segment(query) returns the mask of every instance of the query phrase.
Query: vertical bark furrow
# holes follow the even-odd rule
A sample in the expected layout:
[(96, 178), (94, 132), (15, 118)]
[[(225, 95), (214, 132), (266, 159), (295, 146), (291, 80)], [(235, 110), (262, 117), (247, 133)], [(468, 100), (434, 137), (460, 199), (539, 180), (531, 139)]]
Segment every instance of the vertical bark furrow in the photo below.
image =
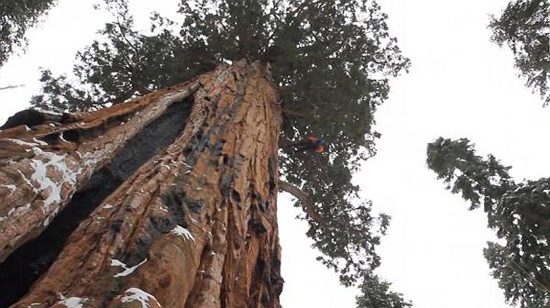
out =
[[(232, 221), (234, 210), (232, 201), (238, 193), (234, 184), (236, 176), (247, 172), (241, 168), (240, 158), (235, 158), (236, 143), (242, 138), (236, 125), (235, 115), (243, 110), (248, 111), (250, 106), (244, 105), (244, 96), (250, 75), (248, 71), (246, 75), (234, 71), (233, 77), (236, 85), (230, 84), (215, 95), (219, 96), (222, 108), (217, 108), (219, 119), (224, 123), (217, 123), (216, 127), (220, 128), (213, 141), (214, 146), (210, 153), (212, 158), (218, 157), (217, 164), (220, 171), (218, 186), (218, 193), (222, 198), (219, 211), (214, 214), (215, 223), (213, 233), (213, 240), (211, 253), (204, 258), (200, 273), (202, 277), (195, 283), (195, 291), (186, 307), (232, 307), (227, 302), (228, 293), (223, 282), (228, 265), (235, 261), (232, 257), (235, 238), (235, 225)], [(227, 98), (231, 99), (230, 105), (226, 105)], [(217, 148), (223, 139), (223, 145)]]

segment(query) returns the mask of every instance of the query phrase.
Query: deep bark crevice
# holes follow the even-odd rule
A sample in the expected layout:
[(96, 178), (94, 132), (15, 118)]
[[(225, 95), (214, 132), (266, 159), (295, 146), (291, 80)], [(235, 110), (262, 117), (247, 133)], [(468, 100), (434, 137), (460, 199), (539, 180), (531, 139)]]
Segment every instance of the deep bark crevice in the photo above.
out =
[[(48, 270), (61, 251), (72, 232), (78, 227), (79, 223), (85, 219), (101, 204), (104, 199), (112, 193), (141, 166), (164, 148), (173, 143), (183, 130), (193, 104), (193, 97), (191, 96), (182, 101), (171, 104), (162, 115), (149, 124), (138, 134), (126, 143), (109, 164), (93, 174), (87, 184), (74, 194), (70, 202), (49, 225), (40, 236), (17, 249), (0, 265), (0, 307), (8, 307), (19, 300), (39, 277)], [(108, 123), (113, 126), (117, 123)]]

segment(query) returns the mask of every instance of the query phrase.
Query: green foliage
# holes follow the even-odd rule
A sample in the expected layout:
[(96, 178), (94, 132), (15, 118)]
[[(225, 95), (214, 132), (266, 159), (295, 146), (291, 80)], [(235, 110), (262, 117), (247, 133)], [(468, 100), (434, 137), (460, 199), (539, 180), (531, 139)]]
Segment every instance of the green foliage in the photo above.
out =
[(516, 0), (508, 4), (500, 17), (496, 18), (493, 15), (489, 26), (493, 32), (492, 40), (499, 45), (507, 44), (514, 53), (515, 65), (526, 80), (526, 85), (539, 93), (544, 99), (544, 104), (548, 105), (550, 101), (549, 83), (550, 77), (550, 2), (547, 0)]
[(2, 0), (0, 3), (0, 67), (13, 52), (25, 45), (25, 34), (27, 30), (33, 26), (39, 21), (41, 16), (55, 4), (55, 0)]
[(404, 301), (401, 294), (390, 291), (391, 284), (382, 280), (377, 276), (372, 274), (370, 274), (365, 277), (361, 287), (362, 294), (356, 298), (357, 304), (357, 308), (397, 308), (412, 307), (412, 303)]
[(521, 265), (509, 259), (509, 253), (506, 248), (496, 243), (488, 242), (488, 247), (484, 249), (484, 255), (487, 260), (492, 271), (492, 276), (499, 281), (500, 288), (503, 289), (505, 297), (508, 302), (516, 304), (520, 302), (520, 307), (529, 308), (544, 308), (548, 307), (548, 292), (543, 284), (541, 284), (534, 278), (534, 274), (528, 271)]
[(158, 15), (152, 17), (151, 31), (155, 34), (145, 35), (133, 30), (134, 22), (129, 11), (127, 1), (107, 1), (106, 6), (113, 14), (117, 20), (107, 24), (100, 32), (106, 39), (101, 42), (95, 41), (82, 52), (77, 53), (77, 62), (74, 67), (77, 83), (69, 82), (67, 76), (54, 77), (49, 70), (42, 71), (42, 94), (34, 96), (31, 101), (32, 105), (40, 108), (59, 112), (68, 110), (75, 111), (94, 110), (110, 104), (117, 104), (152, 91), (191, 79), (201, 73), (213, 70), (218, 65), (214, 60), (204, 57), (199, 60), (189, 56), (195, 47), (187, 44), (176, 34), (168, 29), (174, 23)]
[[(72, 86), (67, 80), (67, 76), (61, 76), (54, 79), (50, 70), (44, 69), (40, 80), (42, 83), (42, 89), (45, 94), (34, 96), (31, 101), (32, 105), (39, 108), (60, 112), (68, 111), (72, 112), (82, 110), (92, 110), (98, 105), (87, 91)], [(70, 100), (70, 104), (66, 103)]]
[[(483, 201), (484, 211), (490, 215), (493, 213), (495, 205), (505, 192), (510, 189), (512, 184), (508, 173), (509, 167), (502, 166), (494, 156), (490, 155), (485, 159), (476, 155), (473, 147), (466, 138), (455, 140), (445, 139), (441, 137), (432, 143), (428, 144), (427, 153), (427, 161), (428, 167), (437, 173), (438, 179), (443, 179), (448, 184), (447, 189), (449, 189), (454, 193), (461, 193), (462, 197), (471, 203), (471, 210), (477, 208)], [(489, 225), (493, 227), (493, 218), (489, 215)]]
[(436, 173), (439, 179), (443, 179), (453, 193), (461, 193), (463, 198), (472, 204), (471, 209), (476, 208), (482, 203), (488, 218), (490, 228), (494, 229), (498, 238), (503, 239), (502, 243), (488, 243), (488, 247), (483, 251), (494, 276), (498, 280), (507, 300), (514, 305), (519, 303), (521, 308), (547, 307), (550, 296), (550, 178), (544, 178), (534, 181), (526, 181), (516, 184), (508, 174), (509, 167), (502, 166), (494, 156), (490, 155), (485, 159), (475, 154), (473, 146), (468, 139), (451, 140), (440, 138), (428, 145), (428, 167)]
[(341, 282), (346, 285), (356, 284), (381, 263), (375, 249), (390, 220), (388, 216), (372, 217), (369, 201), (356, 205), (358, 187), (351, 184), (352, 173), (357, 170), (359, 163), (375, 154), (374, 141), (380, 135), (371, 129), (376, 108), (387, 98), (389, 90), (388, 79), (407, 69), (410, 61), (402, 56), (395, 39), (389, 35), (385, 15), (375, 1), (359, 0), (218, 0), (181, 1), (182, 23), (178, 24), (156, 14), (152, 19), (151, 33), (145, 34), (133, 30), (133, 22), (125, 0), (106, 0), (106, 7), (116, 16), (116, 22), (108, 23), (102, 32), (107, 39), (93, 44), (77, 55), (78, 62), (74, 69), (78, 84), (69, 84), (65, 76), (55, 77), (45, 71), (43, 93), (33, 98), (33, 105), (46, 109), (88, 110), (122, 102), (132, 97), (188, 80), (201, 73), (213, 70), (218, 64), (242, 59), (257, 60), (270, 64), (274, 81), (280, 92), (284, 119), (280, 138), (283, 142), (292, 143), (312, 134), (322, 137), (331, 149), (322, 155), (308, 155), (283, 147), (280, 154), (281, 172), (287, 181), (308, 192), (318, 207), (318, 212), (331, 228), (324, 228), (309, 218), (310, 228), (308, 233), (324, 256), (319, 258), (324, 264), (340, 273)]

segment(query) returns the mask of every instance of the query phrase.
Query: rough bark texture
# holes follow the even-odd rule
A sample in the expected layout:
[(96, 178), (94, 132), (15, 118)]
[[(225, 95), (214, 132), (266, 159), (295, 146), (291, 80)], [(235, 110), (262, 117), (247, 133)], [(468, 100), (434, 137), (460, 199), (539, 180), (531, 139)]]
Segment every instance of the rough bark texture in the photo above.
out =
[[(280, 253), (276, 215), (278, 134), (280, 115), (276, 94), (264, 64), (241, 61), (231, 66), (225, 65), (186, 84), (156, 92), (134, 101), (96, 112), (63, 117), (60, 125), (15, 126), (0, 132), (0, 196), (4, 201), (0, 207), (0, 257), (7, 262), (25, 248), (32, 254), (32, 243), (40, 241), (55, 223), (48, 227), (54, 216), (62, 226), (64, 213), (96, 197), (99, 193), (80, 195), (90, 191), (101, 191), (108, 183), (114, 192), (97, 202), (97, 207), (91, 211), (68, 238), (51, 266), (12, 307), (68, 307), (77, 303), (87, 307), (278, 307), (283, 281), (280, 275)], [(178, 133), (166, 148), (160, 140), (164, 130)], [(181, 113), (182, 131), (176, 128), (168, 114)], [(153, 147), (153, 153), (140, 153), (138, 149)], [(152, 157), (145, 162), (135, 163), (136, 158)]]

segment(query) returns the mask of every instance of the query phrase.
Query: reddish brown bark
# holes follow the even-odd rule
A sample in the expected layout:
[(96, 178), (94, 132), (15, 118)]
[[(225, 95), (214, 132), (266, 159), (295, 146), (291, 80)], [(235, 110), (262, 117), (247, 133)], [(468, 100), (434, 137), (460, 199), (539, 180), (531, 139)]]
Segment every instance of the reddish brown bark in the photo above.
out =
[[(11, 235), (0, 237), (4, 258), (27, 239), (37, 236), (44, 227), (43, 219), (54, 216), (99, 167), (105, 165), (132, 134), (145, 128), (143, 122), (154, 120), (170, 104), (183, 99), (186, 93), (193, 96), (193, 106), (183, 131), (172, 144), (145, 163), (113, 193), (72, 233), (62, 251), (49, 269), (13, 307), (64, 307), (76, 302), (85, 307), (141, 307), (140, 301), (152, 307), (278, 307), (283, 280), (280, 276), (280, 252), (276, 214), (277, 182), (277, 151), (280, 111), (269, 73), (263, 64), (240, 61), (231, 66), (224, 65), (190, 83), (153, 93), (135, 101), (89, 114), (78, 114), (76, 122), (56, 127), (41, 126), (29, 133), (19, 126), (0, 133), (1, 142), (23, 143), (6, 139), (33, 141), (36, 136), (82, 127), (102, 127), (103, 137), (95, 136), (83, 143), (58, 142), (55, 146), (26, 145), (14, 152), (4, 146), (5, 156), (18, 161), (3, 165), (0, 180), (10, 179), (20, 187), (1, 190), (3, 198), (27, 198), (15, 205), (4, 203), (0, 211), (4, 216), (15, 208), (4, 220), (6, 228), (30, 217), (33, 223), (15, 228)], [(42, 152), (58, 155), (74, 174), (75, 181), (67, 181), (65, 176), (56, 174), (58, 168), (48, 168), (48, 178), (61, 188), (61, 201), (44, 210), (44, 201), (52, 195), (48, 188), (40, 190), (32, 180), (32, 160), (42, 159)]]

